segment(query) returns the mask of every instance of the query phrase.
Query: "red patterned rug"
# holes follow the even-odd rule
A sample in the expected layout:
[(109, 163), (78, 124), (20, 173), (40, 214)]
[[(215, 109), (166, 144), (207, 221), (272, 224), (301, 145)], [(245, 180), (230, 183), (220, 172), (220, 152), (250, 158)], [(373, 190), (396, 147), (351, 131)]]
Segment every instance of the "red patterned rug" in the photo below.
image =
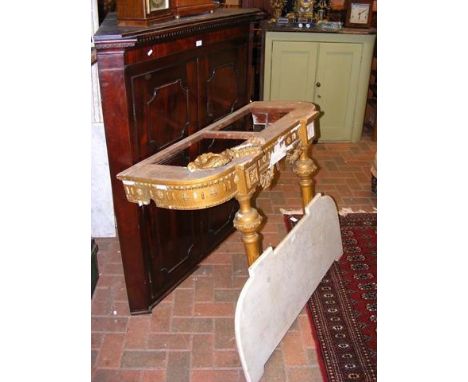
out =
[[(334, 263), (321, 282), (307, 304), (314, 339), (316, 343), (319, 356), (319, 363), (324, 381), (334, 382), (349, 381), (376, 381), (377, 349), (377, 222), (377, 215), (369, 213), (352, 213), (340, 218), (340, 222), (344, 253), (338, 262)], [(288, 229), (292, 228), (302, 216), (284, 215)]]

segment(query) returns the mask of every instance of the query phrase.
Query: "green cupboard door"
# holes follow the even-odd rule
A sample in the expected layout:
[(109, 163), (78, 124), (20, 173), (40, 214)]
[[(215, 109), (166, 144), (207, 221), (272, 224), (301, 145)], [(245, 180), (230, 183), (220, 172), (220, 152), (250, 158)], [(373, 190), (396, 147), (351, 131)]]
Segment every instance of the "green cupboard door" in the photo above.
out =
[(315, 86), (315, 94), (314, 103), (318, 105), (322, 114), (319, 121), (320, 137), (321, 140), (351, 140), (353, 127), (353, 123), (359, 78), (362, 44), (344, 43), (320, 43)]
[(273, 41), (273, 45), (271, 63), (272, 63), (271, 76), (271, 88), (269, 100), (278, 100), (313, 101), (314, 83), (318, 47), (318, 43), (310, 42), (297, 42)]

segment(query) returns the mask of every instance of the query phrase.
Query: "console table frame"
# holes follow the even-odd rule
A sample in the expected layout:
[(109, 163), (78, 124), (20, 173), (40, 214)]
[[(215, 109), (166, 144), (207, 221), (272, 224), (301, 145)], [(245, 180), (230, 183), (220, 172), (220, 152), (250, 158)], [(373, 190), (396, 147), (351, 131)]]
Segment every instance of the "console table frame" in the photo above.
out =
[[(249, 265), (253, 264), (262, 252), (258, 232), (262, 219), (251, 203), (252, 196), (258, 187), (266, 188), (271, 185), (278, 162), (286, 157), (294, 164), (294, 172), (298, 175), (304, 207), (311, 201), (314, 194), (312, 177), (316, 167), (310, 156), (310, 142), (314, 135), (314, 121), (319, 115), (313, 104), (302, 102), (290, 102), (273, 101), (269, 102), (253, 102), (181, 141), (174, 144), (118, 174), (117, 178), (122, 181), (127, 199), (140, 205), (147, 205), (153, 200), (157, 207), (182, 210), (204, 209), (221, 204), (235, 197), (241, 206), (234, 219), (234, 225), (241, 233)], [(243, 143), (219, 153), (203, 153), (186, 166), (177, 166), (164, 164), (169, 158), (206, 138), (213, 139), (241, 139)], [(251, 114), (254, 124), (264, 126), (262, 131), (226, 131), (222, 130)]]

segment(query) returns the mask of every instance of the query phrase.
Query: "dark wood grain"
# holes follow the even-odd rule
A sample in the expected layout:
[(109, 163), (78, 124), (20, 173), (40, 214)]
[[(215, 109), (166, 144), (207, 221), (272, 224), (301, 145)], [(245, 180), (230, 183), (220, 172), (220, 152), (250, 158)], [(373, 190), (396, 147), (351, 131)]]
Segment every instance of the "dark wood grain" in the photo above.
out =
[(241, 0), (241, 4), (243, 8), (258, 8), (264, 11), (270, 16), (272, 16), (273, 12), (272, 11), (270, 0)]
[(134, 312), (146, 311), (150, 300), (149, 281), (147, 274), (139, 225), (140, 217), (138, 206), (127, 203), (123, 188), (116, 178), (116, 174), (134, 164), (139, 159), (135, 155), (135, 149), (136, 143), (132, 136), (125, 76), (124, 49), (109, 50), (103, 51), (98, 50), (98, 65), (101, 90), (102, 105), (108, 154), (115, 215), (117, 223), (117, 229), (119, 237), (130, 310)]
[(176, 15), (181, 17), (186, 16), (199, 14), (209, 12), (215, 9), (215, 3), (211, 0), (171, 0), (171, 4), (172, 12)]

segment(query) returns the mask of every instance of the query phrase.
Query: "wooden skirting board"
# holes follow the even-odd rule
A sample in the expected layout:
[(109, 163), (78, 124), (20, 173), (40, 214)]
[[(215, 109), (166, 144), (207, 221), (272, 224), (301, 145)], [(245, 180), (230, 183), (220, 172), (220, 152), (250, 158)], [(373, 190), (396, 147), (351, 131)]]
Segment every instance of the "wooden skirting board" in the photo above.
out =
[(267, 248), (263, 253), (249, 268), (249, 278), (244, 286), (237, 303), (235, 315), (235, 328), (236, 342), (245, 376), (248, 382), (258, 382), (264, 373), (264, 365), (288, 330), (334, 261), (339, 259), (342, 254), (342, 242), (336, 205), (330, 197), (317, 194), (306, 207), (304, 216), (275, 249)]

